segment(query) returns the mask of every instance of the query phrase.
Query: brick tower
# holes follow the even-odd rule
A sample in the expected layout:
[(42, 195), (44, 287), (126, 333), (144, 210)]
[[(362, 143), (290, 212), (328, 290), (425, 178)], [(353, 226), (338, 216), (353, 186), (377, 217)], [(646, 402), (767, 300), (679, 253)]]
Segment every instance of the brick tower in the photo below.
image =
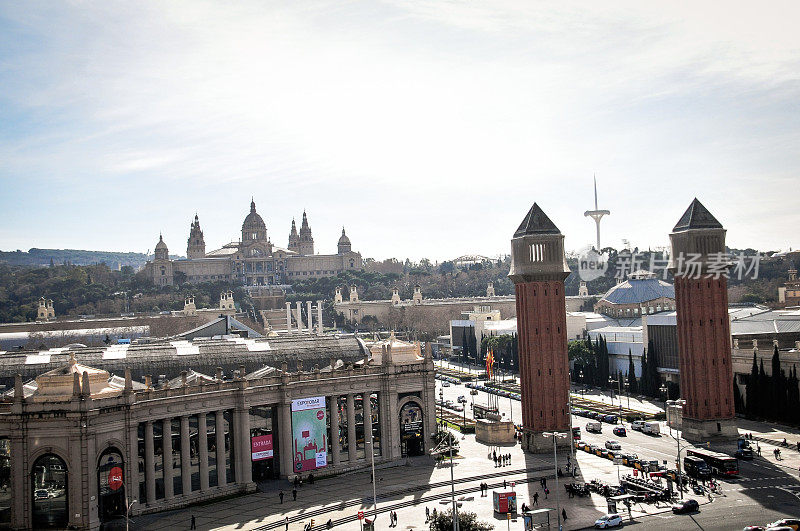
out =
[[(523, 448), (536, 453), (552, 451), (552, 438), (542, 436), (542, 432), (551, 431), (566, 432), (570, 430), (568, 406), (569, 384), (564, 281), (570, 273), (564, 254), (564, 236), (535, 202), (512, 238), (510, 278), (515, 285), (524, 440)], [(572, 437), (557, 439), (558, 445), (568, 445)]]
[(675, 289), (681, 395), (686, 401), (683, 411), (683, 435), (687, 440), (706, 441), (711, 438), (733, 438), (739, 436), (735, 422), (727, 289), (726, 266), (723, 262), (725, 255), (725, 231), (722, 226), (698, 200), (694, 199), (674, 228), (670, 236), (672, 251), (670, 266), (675, 278)]

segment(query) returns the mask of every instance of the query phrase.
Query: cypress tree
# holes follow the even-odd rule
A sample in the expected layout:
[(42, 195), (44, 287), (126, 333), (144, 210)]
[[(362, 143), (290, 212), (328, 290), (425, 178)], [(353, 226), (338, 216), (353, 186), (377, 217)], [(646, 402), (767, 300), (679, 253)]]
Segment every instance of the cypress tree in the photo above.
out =
[(777, 346), (774, 346), (773, 355), (771, 361), (771, 368), (770, 387), (772, 399), (772, 406), (768, 416), (771, 418), (776, 419), (782, 415), (782, 411), (785, 407), (785, 398), (782, 391), (783, 388), (781, 374), (779, 352)]
[(648, 361), (647, 350), (643, 350), (641, 364), (641, 375), (639, 392), (643, 395), (649, 396), (650, 392), (646, 376), (647, 372)]
[(630, 394), (634, 394), (638, 393), (638, 389), (637, 380), (635, 374), (635, 367), (632, 358), (632, 354), (629, 348), (629, 353), (628, 382), (628, 386)]
[(642, 376), (648, 380), (648, 387), (650, 391), (650, 396), (657, 397), (659, 396), (660, 382), (660, 377), (658, 373), (657, 353), (654, 346), (653, 341), (648, 341), (648, 357), (647, 374)]
[(468, 339), (470, 348), (469, 349), (469, 355), (468, 362), (469, 364), (473, 358), (477, 365), (477, 342), (474, 331), (475, 331), (473, 326), (469, 335)]
[(733, 382), (734, 400), (735, 412), (740, 414), (743, 410), (743, 407), (741, 394), (738, 386), (736, 382), (736, 378), (734, 375)]
[(467, 334), (466, 327), (462, 327), (462, 336), (461, 361), (466, 362), (469, 352), (469, 346)]
[(750, 374), (746, 384), (746, 406), (745, 410), (748, 417), (751, 418), (755, 417), (760, 407), (758, 403), (759, 396), (758, 393), (758, 366), (756, 353), (754, 350), (753, 357), (753, 361)]

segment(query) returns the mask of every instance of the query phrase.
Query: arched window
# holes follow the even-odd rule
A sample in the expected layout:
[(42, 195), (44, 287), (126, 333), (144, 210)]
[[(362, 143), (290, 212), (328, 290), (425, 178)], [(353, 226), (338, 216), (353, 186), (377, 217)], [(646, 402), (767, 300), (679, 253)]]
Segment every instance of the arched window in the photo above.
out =
[(98, 506), (101, 523), (125, 515), (125, 501), (124, 468), (122, 454), (115, 448), (108, 448), (102, 455), (99, 461), (97, 470), (98, 482)]
[(67, 528), (69, 518), (68, 495), (68, 473), (66, 464), (61, 458), (53, 454), (45, 454), (37, 459), (32, 467), (31, 480), (31, 491), (33, 512), (32, 517), (33, 528)]

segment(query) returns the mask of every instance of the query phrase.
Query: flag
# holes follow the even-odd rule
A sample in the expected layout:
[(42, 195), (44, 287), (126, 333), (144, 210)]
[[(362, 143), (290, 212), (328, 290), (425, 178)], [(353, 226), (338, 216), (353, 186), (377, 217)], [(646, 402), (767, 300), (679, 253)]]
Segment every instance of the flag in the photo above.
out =
[(486, 369), (487, 377), (491, 379), (492, 375), (492, 371), (494, 362), (493, 350), (489, 350), (487, 355), (486, 362)]

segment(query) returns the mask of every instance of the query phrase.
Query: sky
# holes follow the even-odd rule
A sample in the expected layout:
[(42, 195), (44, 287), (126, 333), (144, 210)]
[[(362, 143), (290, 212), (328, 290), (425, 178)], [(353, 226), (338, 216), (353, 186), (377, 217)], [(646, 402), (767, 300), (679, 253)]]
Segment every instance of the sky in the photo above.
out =
[(198, 213), (208, 251), (238, 238), (252, 196), (275, 245), (286, 247), (291, 222), (307, 210), (318, 253), (334, 253), (342, 225), (363, 257), (445, 260), (469, 253), (496, 256), (510, 252), (510, 238), (533, 202), (537, 202), (566, 236), (566, 248), (577, 251), (595, 240), (594, 223), (582, 214), (593, 207), (592, 179), (596, 174), (600, 207), (612, 211), (602, 222), (602, 245), (659, 247), (695, 196), (726, 226), (729, 246), (773, 250), (800, 247), (798, 193), (800, 186), (800, 42), (798, 2), (575, 2), (407, 0), (252, 2), (128, 2), (75, 0), (60, 2), (2, 2), (0, 10), (0, 250), (36, 247), (151, 252), (161, 232), (172, 253), (185, 254), (190, 221)]

